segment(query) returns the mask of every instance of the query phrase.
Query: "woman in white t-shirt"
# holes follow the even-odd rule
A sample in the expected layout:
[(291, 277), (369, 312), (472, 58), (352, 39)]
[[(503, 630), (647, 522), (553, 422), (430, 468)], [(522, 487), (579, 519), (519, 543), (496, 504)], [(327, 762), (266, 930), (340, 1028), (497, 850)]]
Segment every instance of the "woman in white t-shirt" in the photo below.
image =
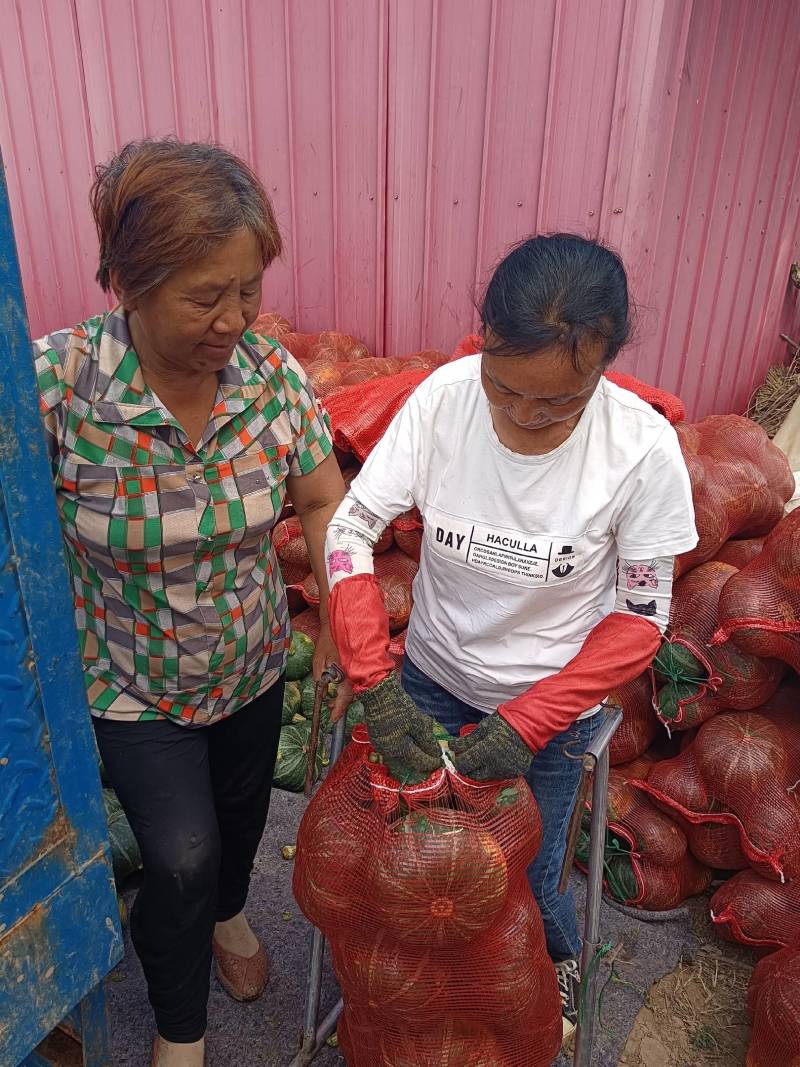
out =
[[(329, 526), (326, 545), (332, 632), (345, 668), (364, 705), (371, 739), (377, 751), (426, 772), (441, 765), (431, 715), (454, 734), (466, 723), (479, 723), (474, 732), (454, 744), (458, 772), (481, 781), (525, 774), (542, 813), (543, 843), (528, 876), (542, 913), (549, 951), (558, 972), (565, 1014), (574, 1020), (577, 1005), (579, 938), (573, 897), (557, 893), (568, 823), (577, 791), (582, 754), (599, 722), (598, 705), (612, 689), (638, 676), (653, 658), (669, 616), (674, 556), (697, 544), (690, 485), (674, 429), (641, 399), (602, 376), (629, 336), (629, 302), (625, 272), (619, 257), (596, 242), (564, 233), (525, 240), (501, 262), (488, 287), (482, 308), (484, 352), (443, 366), (417, 388), (372, 453)], [(387, 523), (416, 504), (426, 526), (401, 678), (388, 653), (388, 622), (373, 572), (372, 549)]]

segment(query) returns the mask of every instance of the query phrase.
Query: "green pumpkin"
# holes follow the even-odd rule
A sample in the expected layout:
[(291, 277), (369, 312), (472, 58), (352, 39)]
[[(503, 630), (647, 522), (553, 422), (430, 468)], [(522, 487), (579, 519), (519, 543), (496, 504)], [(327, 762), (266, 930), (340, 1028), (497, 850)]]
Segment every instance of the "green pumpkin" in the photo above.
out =
[(355, 700), (348, 706), (346, 714), (346, 735), (348, 739), (356, 725), (365, 722), (365, 709), (361, 701)]
[(111, 846), (111, 856), (114, 875), (117, 885), (121, 884), (132, 874), (143, 866), (137, 842), (115, 792), (109, 788), (103, 788), (103, 797), (109, 838)]
[(282, 725), (286, 725), (290, 723), (295, 715), (300, 713), (302, 702), (302, 696), (299, 684), (294, 681), (288, 681), (285, 686), (282, 716)]
[[(302, 792), (305, 783), (308, 753), (310, 740), (310, 724), (291, 724), (281, 728), (278, 750), (273, 777), (273, 786), (291, 792)], [(314, 779), (319, 778), (322, 768), (323, 746), (318, 742)]]
[(708, 679), (708, 672), (697, 657), (687, 648), (682, 644), (678, 642), (665, 641), (661, 646), (654, 660), (653, 667), (656, 676), (661, 682), (692, 683), (696, 685)]
[(290, 646), (287, 660), (286, 675), (288, 681), (299, 681), (311, 672), (315, 648), (314, 642), (305, 634), (301, 632), (292, 632)]
[(683, 710), (681, 706), (681, 701), (692, 701), (698, 697), (698, 687), (692, 683), (684, 682), (669, 682), (660, 689), (657, 696), (657, 702), (659, 715), (664, 720), (671, 721), (679, 719)]
[[(399, 761), (385, 758), (384, 762), (392, 777), (402, 785), (417, 785), (427, 780), (431, 776), (408, 767)], [(448, 743), (453, 737), (434, 719), (434, 738), (439, 742)]]
[(605, 864), (605, 877), (609, 894), (615, 899), (622, 903), (626, 903), (634, 900), (638, 897), (640, 892), (636, 877), (631, 862), (630, 857), (623, 854), (616, 854), (606, 858)]

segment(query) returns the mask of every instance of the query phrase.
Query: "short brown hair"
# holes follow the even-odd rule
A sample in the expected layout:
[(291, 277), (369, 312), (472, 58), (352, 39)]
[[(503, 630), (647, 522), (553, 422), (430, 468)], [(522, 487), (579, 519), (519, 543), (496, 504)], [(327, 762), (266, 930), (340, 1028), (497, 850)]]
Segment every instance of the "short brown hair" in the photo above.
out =
[(97, 166), (90, 200), (100, 243), (100, 256), (97, 280), (106, 292), (111, 288), (111, 272), (116, 271), (120, 287), (131, 296), (139, 296), (165, 281), (171, 273), (206, 254), (211, 248), (244, 227), (252, 231), (260, 242), (265, 269), (281, 253), (282, 243), (272, 206), (261, 182), (244, 162), (217, 144), (185, 143), (172, 138), (132, 141), (108, 162)]

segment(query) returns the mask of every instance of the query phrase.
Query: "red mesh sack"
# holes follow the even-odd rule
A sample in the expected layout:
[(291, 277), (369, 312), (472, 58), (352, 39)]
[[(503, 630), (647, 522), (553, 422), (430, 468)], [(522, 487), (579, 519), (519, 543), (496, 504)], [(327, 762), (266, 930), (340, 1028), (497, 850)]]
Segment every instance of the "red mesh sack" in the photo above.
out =
[(399, 550), (408, 556), (418, 564), (421, 557), (423, 533), (421, 529), (411, 530), (405, 530), (401, 528), (396, 528), (394, 534), (394, 540)]
[(762, 704), (777, 690), (785, 669), (779, 660), (759, 658), (742, 650), (731, 640), (711, 646), (711, 640), (717, 627), (720, 599), (729, 580), (738, 573), (730, 564), (712, 561), (700, 566), (675, 582), (668, 634), (653, 662), (654, 702), (658, 718), (671, 729), (686, 730), (703, 723), (721, 710), (749, 710)]
[(326, 405), (333, 430), (335, 444), (344, 451), (353, 452), (362, 463), (383, 435), (391, 421), (414, 390), (431, 372), (427, 370), (414, 369), (355, 386), (339, 389), (327, 398)]
[(763, 429), (748, 419), (737, 415), (708, 416), (697, 424), (679, 424), (676, 428), (691, 482), (699, 541), (697, 547), (676, 559), (676, 577), (684, 574), (700, 564), (715, 557), (723, 544), (733, 537), (756, 537), (768, 534), (782, 517), (784, 505), (794, 492), (794, 479), (785, 455), (771, 442)]
[[(412, 583), (418, 569), (417, 564), (407, 556), (395, 549), (390, 549), (374, 558), (374, 573), (382, 593), (391, 631), (396, 632), (407, 628), (413, 603), (412, 590)], [(319, 589), (314, 575), (311, 573), (296, 587), (307, 604), (317, 606), (320, 601)]]
[(277, 523), (273, 531), (272, 540), (286, 585), (293, 585), (301, 582), (311, 572), (311, 564), (307, 545), (299, 518), (294, 516)]
[(457, 1067), (549, 1067), (561, 1044), (561, 1009), (553, 969), (547, 955), (540, 916), (525, 873), (541, 842), (541, 822), (531, 793), (524, 780), (472, 783), (443, 768), (422, 783), (401, 785), (377, 759), (362, 725), (306, 810), (298, 832), (293, 887), (299, 907), (328, 939), (344, 1005), (338, 1036), (349, 1067)]
[(408, 511), (403, 513), (395, 518), (392, 523), (394, 529), (397, 531), (411, 532), (423, 529), (423, 522), (419, 510), (415, 507)]
[(626, 764), (645, 753), (652, 743), (658, 730), (658, 722), (653, 708), (652, 697), (652, 685), (648, 671), (638, 678), (620, 687), (609, 695), (607, 703), (620, 707), (623, 713), (623, 721), (612, 738), (609, 749), (611, 766)]
[(250, 327), (250, 331), (259, 335), (280, 341), (286, 335), (292, 331), (291, 325), (287, 319), (278, 312), (265, 312), (258, 316)]
[(351, 362), (364, 359), (370, 356), (369, 350), (365, 344), (352, 336), (336, 331), (323, 331), (318, 336), (313, 345), (309, 347), (308, 358), (312, 361), (324, 361), (337, 363), (344, 362)]
[[(629, 375), (614, 371), (605, 371), (605, 377), (618, 386), (634, 393), (669, 420), (673, 425), (684, 420), (686, 416), (685, 406), (680, 399), (665, 391), (653, 386), (648, 385)], [(451, 358), (455, 360), (464, 356), (481, 352), (483, 348), (483, 338), (478, 334), (468, 334), (459, 342)]]
[(317, 344), (320, 335), (300, 333), (294, 331), (290, 331), (283, 334), (280, 340), (283, 347), (290, 353), (304, 366), (314, 358), (312, 352)]
[(401, 632), (392, 636), (389, 646), (389, 653), (393, 658), (398, 668), (401, 668), (405, 655), (405, 649), (407, 630)]
[[(711, 871), (696, 860), (689, 851), (685, 835), (675, 821), (659, 810), (629, 783), (634, 778), (645, 779), (656, 765), (647, 759), (638, 759), (627, 765), (612, 768), (609, 775), (607, 826), (604, 859), (604, 888), (611, 897), (627, 905), (647, 910), (665, 910), (676, 907), (688, 897), (704, 891), (711, 882)], [(588, 861), (591, 804), (587, 802), (587, 811), (576, 848), (576, 862), (585, 871)]]
[(732, 540), (723, 545), (717, 553), (714, 559), (718, 562), (729, 564), (739, 570), (747, 565), (761, 554), (765, 537)]
[(800, 948), (800, 883), (795, 881), (787, 884), (765, 879), (752, 870), (746, 870), (732, 877), (719, 888), (711, 899), (711, 918), (722, 936), (750, 946), (774, 949), (788, 947)]
[(743, 651), (752, 655), (774, 657), (790, 665), (795, 671), (800, 672), (800, 509), (796, 509), (784, 518), (766, 538), (761, 554), (739, 572), (725, 587), (719, 603), (719, 627), (713, 639), (714, 644), (731, 640)]
[(745, 1062), (746, 1067), (800, 1067), (800, 1012), (797, 1007), (800, 1002), (800, 949), (786, 948), (772, 954), (761, 960), (755, 968), (749, 985), (747, 1003), (752, 1022), (752, 1035)]
[[(646, 780), (633, 784), (654, 799), (662, 809), (678, 813), (684, 819), (696, 825), (715, 824), (734, 828), (738, 832), (740, 848), (752, 868), (768, 878), (783, 880), (800, 876), (800, 799), (795, 788), (800, 777), (800, 718), (797, 714), (798, 690), (786, 686), (757, 711), (721, 713), (702, 726), (693, 742), (679, 755), (656, 765)], [(735, 862), (719, 864), (733, 870), (740, 864)]]
[(307, 608), (307, 609), (293, 616), (291, 622), (292, 630), (303, 633), (309, 637), (316, 645), (321, 631), (321, 624), (317, 608)]

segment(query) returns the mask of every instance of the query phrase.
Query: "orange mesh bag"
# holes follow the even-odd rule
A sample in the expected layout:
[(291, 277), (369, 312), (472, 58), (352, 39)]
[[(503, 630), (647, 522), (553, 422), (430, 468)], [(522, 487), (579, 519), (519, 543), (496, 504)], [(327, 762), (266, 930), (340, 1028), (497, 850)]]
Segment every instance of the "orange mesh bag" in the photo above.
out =
[(403, 631), (392, 636), (388, 649), (389, 653), (393, 658), (398, 668), (402, 666), (404, 660), (407, 631)]
[[(787, 685), (757, 711), (721, 713), (702, 726), (693, 742), (675, 758), (658, 763), (645, 780), (633, 784), (655, 800), (662, 809), (676, 812), (684, 819), (696, 825), (713, 824), (732, 827), (738, 832), (740, 849), (752, 868), (768, 878), (783, 880), (800, 876), (800, 803), (795, 786), (800, 778), (800, 718), (797, 714), (798, 691)], [(740, 865), (735, 855), (730, 863), (719, 864), (732, 870)]]
[(759, 556), (763, 548), (765, 537), (737, 540), (732, 540), (723, 545), (714, 557), (717, 562), (726, 563), (740, 570)]
[(326, 399), (326, 407), (330, 418), (335, 445), (343, 451), (353, 452), (362, 463), (385, 433), (390, 422), (416, 388), (431, 372), (427, 370), (404, 370), (395, 375), (354, 386), (338, 389)]
[(611, 766), (626, 764), (645, 753), (652, 743), (658, 731), (658, 722), (653, 708), (652, 697), (652, 685), (648, 671), (638, 678), (620, 687), (608, 696), (608, 703), (620, 707), (623, 713), (623, 720), (611, 741), (609, 752)]
[(320, 334), (308, 334), (291, 331), (283, 334), (280, 340), (281, 345), (290, 353), (304, 366), (315, 358), (312, 353), (319, 339)]
[(728, 581), (739, 572), (727, 563), (712, 561), (698, 567), (675, 582), (668, 634), (653, 662), (654, 703), (658, 717), (669, 729), (686, 730), (703, 723), (721, 710), (748, 710), (759, 706), (777, 690), (785, 669), (778, 659), (763, 659), (743, 651), (731, 640), (710, 647), (717, 626), (720, 600)]
[[(413, 603), (412, 584), (418, 570), (418, 565), (406, 555), (396, 549), (391, 549), (376, 556), (374, 560), (374, 573), (382, 593), (391, 631), (397, 632), (407, 628)], [(296, 587), (307, 604), (314, 606), (319, 605), (320, 599), (319, 590), (315, 576), (311, 573)]]
[(725, 587), (719, 603), (719, 626), (712, 643), (732, 641), (745, 652), (753, 655), (774, 657), (790, 665), (796, 672), (800, 672), (800, 509), (796, 509), (784, 518), (766, 539), (761, 554), (739, 572)]
[(313, 361), (324, 361), (332, 363), (352, 362), (364, 359), (370, 356), (367, 346), (361, 341), (350, 335), (336, 331), (323, 331), (318, 336), (315, 343), (310, 348), (308, 358)]
[(421, 531), (423, 528), (423, 523), (419, 510), (415, 507), (408, 511), (403, 513), (395, 518), (392, 523), (395, 530), (406, 532)]
[(800, 883), (795, 881), (787, 884), (765, 879), (752, 870), (746, 870), (732, 877), (719, 888), (711, 899), (711, 917), (722, 936), (750, 946), (774, 949), (790, 946), (800, 948)]
[(697, 547), (676, 559), (676, 577), (684, 574), (700, 564), (714, 558), (722, 546), (733, 537), (758, 537), (768, 534), (782, 517), (784, 505), (794, 492), (794, 479), (785, 455), (771, 442), (763, 429), (748, 419), (737, 415), (708, 416), (697, 424), (679, 424), (676, 428), (691, 482), (699, 541)]
[(422, 546), (423, 533), (421, 529), (413, 530), (405, 530), (401, 528), (396, 528), (394, 534), (394, 540), (399, 550), (408, 556), (417, 563), (420, 562)]
[(292, 332), (292, 327), (288, 320), (278, 312), (265, 312), (258, 316), (250, 327), (250, 331), (259, 335), (280, 341), (286, 335)]
[(338, 1037), (349, 1067), (466, 1067), (549, 1067), (561, 1046), (561, 1009), (553, 968), (547, 956), (541, 919), (527, 881), (526, 870), (541, 843), (541, 823), (534, 799), (524, 780), (472, 783), (443, 768), (422, 782), (414, 782), (403, 768), (380, 765), (363, 725), (354, 729), (353, 738), (306, 810), (298, 832), (293, 888), (300, 909), (327, 937), (344, 1004)]
[(291, 622), (292, 630), (303, 633), (309, 637), (316, 644), (320, 634), (321, 626), (318, 609), (314, 608), (308, 608), (303, 611), (293, 616)]
[(306, 541), (299, 518), (293, 516), (277, 523), (273, 530), (272, 541), (279, 560), (284, 581), (287, 586), (299, 583), (311, 572), (311, 564)]
[(786, 948), (768, 956), (757, 964), (750, 982), (747, 1001), (752, 1023), (752, 1035), (745, 1062), (745, 1067), (800, 1067), (800, 948)]
[[(609, 779), (606, 839), (604, 861), (604, 887), (610, 896), (624, 904), (646, 910), (667, 910), (678, 906), (688, 897), (701, 892), (710, 884), (711, 872), (690, 854), (685, 834), (673, 819), (659, 810), (629, 783), (632, 778), (645, 779), (656, 765), (648, 757), (611, 769)], [(591, 804), (587, 802), (587, 810), (576, 850), (576, 862), (585, 871), (588, 861)]]

